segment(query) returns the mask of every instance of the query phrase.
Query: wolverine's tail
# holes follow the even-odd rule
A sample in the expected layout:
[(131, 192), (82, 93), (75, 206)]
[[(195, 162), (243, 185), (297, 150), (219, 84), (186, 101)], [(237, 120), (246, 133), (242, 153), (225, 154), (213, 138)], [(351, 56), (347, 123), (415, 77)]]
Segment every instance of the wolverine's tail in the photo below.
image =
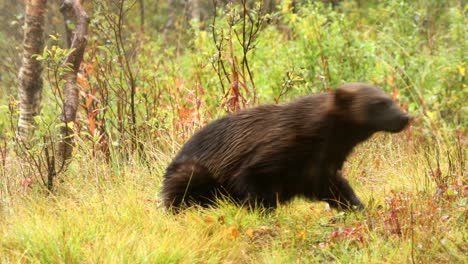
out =
[(186, 161), (170, 165), (164, 177), (162, 194), (163, 196), (163, 201), (166, 208), (180, 208), (180, 207), (192, 204), (198, 204), (204, 206), (212, 204), (215, 199), (216, 192), (220, 186), (216, 180), (206, 167), (195, 161)]

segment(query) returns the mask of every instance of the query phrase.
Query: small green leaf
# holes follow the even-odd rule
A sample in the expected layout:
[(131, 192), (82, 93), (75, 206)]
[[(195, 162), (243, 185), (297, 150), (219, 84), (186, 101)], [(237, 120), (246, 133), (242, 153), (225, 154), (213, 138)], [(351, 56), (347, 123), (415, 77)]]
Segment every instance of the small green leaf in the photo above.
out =
[(76, 26), (74, 23), (68, 23), (67, 25), (68, 29), (73, 30), (77, 27)]

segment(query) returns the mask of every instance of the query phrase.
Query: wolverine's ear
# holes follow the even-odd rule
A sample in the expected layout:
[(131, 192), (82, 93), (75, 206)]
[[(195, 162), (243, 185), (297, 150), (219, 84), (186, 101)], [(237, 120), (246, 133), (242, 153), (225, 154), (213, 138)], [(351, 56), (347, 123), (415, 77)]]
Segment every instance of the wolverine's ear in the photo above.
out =
[(335, 106), (337, 106), (340, 108), (346, 108), (350, 105), (352, 101), (354, 96), (354, 92), (353, 90), (346, 87), (341, 87), (334, 91), (335, 95)]

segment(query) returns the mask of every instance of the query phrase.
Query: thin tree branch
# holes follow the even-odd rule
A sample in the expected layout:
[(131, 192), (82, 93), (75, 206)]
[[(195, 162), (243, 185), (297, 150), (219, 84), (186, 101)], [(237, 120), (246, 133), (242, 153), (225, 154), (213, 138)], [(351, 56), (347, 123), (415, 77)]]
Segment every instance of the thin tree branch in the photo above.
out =
[[(82, 5), (81, 0), (64, 0), (60, 9), (64, 17), (67, 30), (67, 40), (70, 44), (69, 49), (72, 51), (67, 57), (64, 63), (64, 67), (71, 67), (66, 72), (63, 77), (65, 81), (64, 90), (64, 105), (61, 120), (64, 124), (62, 128), (61, 127), (62, 140), (59, 145), (59, 154), (63, 161), (62, 167), (66, 160), (70, 159), (73, 148), (73, 131), (70, 125), (75, 122), (77, 112), (79, 103), (79, 89), (76, 83), (77, 79), (77, 75), (82, 61), (87, 41), (87, 37), (89, 18)], [(75, 21), (74, 28), (70, 28), (71, 21)], [(69, 29), (72, 34), (69, 35)]]

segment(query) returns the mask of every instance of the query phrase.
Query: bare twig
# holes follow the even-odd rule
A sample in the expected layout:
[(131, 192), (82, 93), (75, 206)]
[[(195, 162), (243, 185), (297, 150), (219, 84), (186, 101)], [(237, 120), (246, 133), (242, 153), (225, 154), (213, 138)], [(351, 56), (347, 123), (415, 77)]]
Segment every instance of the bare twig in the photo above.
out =
[(217, 50), (217, 54), (216, 63), (217, 67), (213, 62), (212, 64), (215, 69), (221, 85), (223, 93), (225, 96), (227, 92), (224, 85), (223, 78), (221, 75), (220, 67), (222, 70), (224, 75), (227, 79), (230, 84), (230, 79), (225, 68), (222, 58), (222, 50), (224, 37), (221, 31), (221, 35), (218, 39), (218, 35), (216, 29), (217, 6), (217, 0), (213, 0), (213, 8), (214, 10), (212, 26), (212, 33), (213, 41)]
[[(245, 106), (249, 103), (256, 103), (258, 97), (254, 79), (254, 75), (249, 64), (249, 57), (251, 52), (254, 48), (263, 24), (264, 17), (262, 13), (263, 4), (255, 10), (251, 10), (248, 5), (247, 0), (241, 0), (239, 7), (233, 5), (231, 0), (227, 6), (227, 28), (226, 32), (221, 29), (217, 30), (216, 26), (217, 6), (217, 1), (213, 0), (215, 10), (212, 27), (212, 35), (215, 46), (217, 50), (217, 56), (212, 64), (222, 85), (225, 101), (224, 105), (229, 104), (231, 110), (238, 110), (241, 105)], [(233, 47), (238, 44), (242, 49), (240, 56)], [(247, 100), (246, 94), (252, 93), (251, 100)], [(229, 72), (225, 66), (225, 62), (231, 66)], [(229, 84), (230, 89), (226, 90), (225, 83)], [(240, 25), (237, 30), (236, 25)], [(253, 15), (256, 11), (257, 16)], [(238, 12), (237, 8), (241, 9)]]

